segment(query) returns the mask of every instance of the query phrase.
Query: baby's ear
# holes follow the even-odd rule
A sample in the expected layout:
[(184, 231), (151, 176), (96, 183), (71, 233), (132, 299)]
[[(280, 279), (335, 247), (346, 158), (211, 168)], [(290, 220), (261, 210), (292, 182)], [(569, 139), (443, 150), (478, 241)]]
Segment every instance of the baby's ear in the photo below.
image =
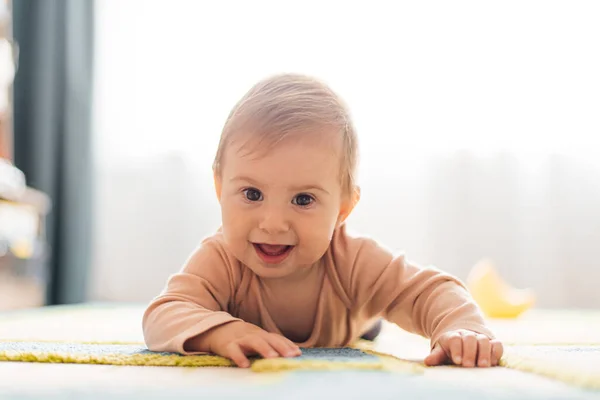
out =
[(340, 211), (337, 224), (339, 226), (346, 220), (360, 200), (361, 190), (360, 192), (360, 187), (356, 186), (352, 192), (350, 196), (344, 198)]
[(220, 203), (221, 197), (221, 180), (217, 173), (214, 173), (213, 176), (215, 189), (218, 200)]

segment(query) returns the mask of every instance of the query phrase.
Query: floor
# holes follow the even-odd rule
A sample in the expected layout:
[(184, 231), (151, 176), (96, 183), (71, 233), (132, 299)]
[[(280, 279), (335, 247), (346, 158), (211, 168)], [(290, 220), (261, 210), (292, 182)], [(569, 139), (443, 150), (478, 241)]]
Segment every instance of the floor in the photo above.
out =
[[(59, 398), (69, 393), (78, 398), (101, 398), (109, 393), (114, 397), (120, 394), (126, 397), (143, 389), (147, 397), (171, 396), (185, 389), (211, 388), (213, 394), (218, 393), (215, 388), (224, 388), (243, 385), (259, 388), (290, 379), (286, 373), (261, 374), (239, 369), (207, 368), (137, 367), (83, 365), (19, 363), (0, 362), (0, 398), (22, 399), (29, 398)], [(92, 312), (85, 308), (51, 309), (0, 314), (0, 338), (30, 340), (120, 341), (135, 342), (142, 341), (140, 326), (142, 306), (127, 305), (100, 305)], [(426, 368), (424, 375), (412, 379), (414, 384), (426, 386), (436, 385), (479, 394), (476, 398), (589, 398), (600, 399), (600, 393), (584, 392), (565, 384), (531, 374), (503, 368), (469, 369), (450, 367)], [(563, 341), (589, 343), (597, 340), (593, 332), (600, 332), (600, 318), (595, 313), (581, 314), (576, 318), (571, 312), (560, 313), (537, 311), (518, 321), (493, 321), (494, 328), (507, 341), (526, 343), (535, 339), (531, 331), (536, 327), (549, 328), (548, 334), (542, 341)], [(427, 340), (402, 332), (397, 327), (387, 324), (377, 344), (379, 349), (407, 359), (421, 359), (428, 353)], [(584, 320), (585, 330), (563, 322), (570, 318)], [(553, 330), (549, 326), (557, 328), (558, 324), (569, 329)], [(353, 395), (359, 394), (355, 388)], [(365, 387), (366, 392), (372, 391)]]

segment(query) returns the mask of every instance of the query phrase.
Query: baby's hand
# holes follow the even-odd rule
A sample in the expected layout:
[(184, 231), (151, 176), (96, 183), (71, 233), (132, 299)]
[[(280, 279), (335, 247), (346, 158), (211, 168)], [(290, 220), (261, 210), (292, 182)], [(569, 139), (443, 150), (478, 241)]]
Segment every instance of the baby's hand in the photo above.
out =
[(455, 330), (447, 333), (441, 336), (431, 353), (424, 360), (426, 365), (430, 366), (441, 365), (447, 363), (452, 363), (466, 367), (472, 367), (477, 366), (482, 367), (497, 366), (500, 359), (503, 353), (503, 345), (497, 340), (490, 340), (487, 336), (466, 330)]
[(251, 366), (247, 356), (258, 354), (265, 358), (288, 357), (300, 356), (301, 352), (300, 348), (295, 344), (283, 336), (273, 333), (269, 333), (255, 325), (240, 321), (235, 321), (213, 329), (206, 333), (206, 339), (211, 352), (233, 360), (239, 367), (246, 368)]

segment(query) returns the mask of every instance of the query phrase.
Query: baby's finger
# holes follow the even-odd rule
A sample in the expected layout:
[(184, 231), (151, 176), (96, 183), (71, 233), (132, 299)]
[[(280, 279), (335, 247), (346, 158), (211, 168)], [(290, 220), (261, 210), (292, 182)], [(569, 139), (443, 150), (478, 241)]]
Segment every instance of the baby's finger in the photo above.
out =
[(463, 334), (462, 338), (463, 350), (463, 356), (462, 365), (465, 367), (471, 367), (475, 366), (477, 355), (477, 348), (478, 344), (477, 339), (474, 333), (470, 333)]
[(298, 355), (302, 354), (300, 347), (295, 343), (283, 336), (278, 335), (279, 337), (283, 339), (290, 348), (293, 351)]
[(482, 367), (489, 367), (491, 364), (491, 346), (489, 338), (484, 335), (480, 334), (476, 336), (478, 344), (478, 350), (477, 348), (478, 355), (477, 366)]
[(449, 336), (444, 347), (447, 349), (447, 352), (450, 356), (453, 363), (460, 366), (463, 361), (463, 347), (462, 338), (459, 333), (455, 332)]
[(429, 366), (433, 366), (442, 365), (448, 358), (446, 353), (440, 344), (436, 344), (436, 345), (429, 355), (424, 360), (425, 365)]
[(294, 357), (300, 355), (301, 353), (298, 347), (289, 342), (287, 339), (279, 335), (273, 334), (268, 336), (267, 340), (272, 347), (283, 357)]
[(268, 342), (264, 339), (259, 336), (251, 336), (238, 342), (241, 348), (247, 351), (254, 351), (264, 358), (274, 358), (278, 356), (278, 354)]
[(491, 346), (491, 365), (493, 366), (497, 366), (503, 354), (503, 347), (502, 343), (497, 340), (493, 340), (490, 342)]
[(237, 343), (231, 343), (227, 348), (227, 352), (224, 356), (231, 359), (237, 366), (243, 368), (247, 368), (250, 366), (250, 362), (241, 349)]

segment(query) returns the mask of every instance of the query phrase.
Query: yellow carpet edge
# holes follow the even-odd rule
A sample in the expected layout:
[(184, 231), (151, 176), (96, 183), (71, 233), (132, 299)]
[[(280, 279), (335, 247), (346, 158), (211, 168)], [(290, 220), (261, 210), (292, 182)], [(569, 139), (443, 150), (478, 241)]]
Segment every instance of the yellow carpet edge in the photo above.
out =
[[(127, 366), (164, 366), (187, 367), (236, 367), (231, 360), (220, 356), (207, 354), (190, 356), (151, 354), (121, 355), (117, 354), (101, 355), (76, 355), (58, 352), (51, 353), (41, 352), (19, 352), (18, 351), (0, 351), (0, 361), (51, 363), (92, 364)], [(353, 347), (379, 358), (377, 362), (344, 362), (313, 360), (301, 360), (290, 358), (258, 359), (252, 360), (251, 370), (255, 372), (272, 372), (294, 370), (345, 370), (349, 369), (372, 370), (383, 370), (393, 372), (408, 372), (415, 373), (422, 372), (423, 367), (414, 362), (400, 359), (391, 355), (370, 350), (361, 346)], [(43, 340), (18, 340), (0, 339), (0, 342), (26, 342), (59, 343), (135, 345), (144, 346), (144, 342), (92, 341), (65, 341)]]
[(536, 360), (531, 357), (517, 355), (508, 353), (503, 356), (499, 363), (501, 367), (535, 374), (587, 389), (600, 390), (600, 375), (586, 374), (582, 374), (581, 371), (574, 371), (555, 363), (549, 363), (545, 360)]

